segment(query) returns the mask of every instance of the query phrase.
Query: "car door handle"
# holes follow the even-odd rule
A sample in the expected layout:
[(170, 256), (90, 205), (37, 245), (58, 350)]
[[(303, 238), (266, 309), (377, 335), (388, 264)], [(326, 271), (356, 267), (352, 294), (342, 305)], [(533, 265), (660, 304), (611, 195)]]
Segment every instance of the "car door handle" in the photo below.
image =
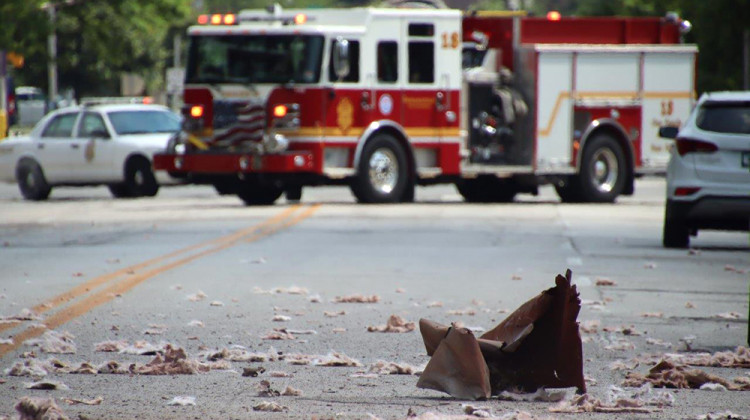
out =
[(70, 147), (73, 149), (79, 149), (80, 147), (80, 145), (76, 143), (72, 143)]

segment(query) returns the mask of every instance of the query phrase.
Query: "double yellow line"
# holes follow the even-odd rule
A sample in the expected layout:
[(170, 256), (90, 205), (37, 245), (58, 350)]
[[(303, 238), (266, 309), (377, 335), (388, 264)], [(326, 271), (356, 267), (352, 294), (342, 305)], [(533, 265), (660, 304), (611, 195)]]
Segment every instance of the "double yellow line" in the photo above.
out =
[[(44, 314), (62, 306), (63, 308), (46, 317), (42, 321), (46, 327), (30, 327), (13, 336), (13, 344), (0, 344), (0, 358), (20, 347), (24, 341), (38, 336), (48, 329), (53, 329), (74, 319), (132, 289), (141, 283), (160, 274), (233, 246), (241, 242), (253, 242), (296, 224), (312, 215), (321, 205), (304, 206), (297, 204), (286, 209), (277, 215), (258, 224), (215, 239), (189, 246), (178, 250), (117, 271), (94, 278), (65, 292), (34, 306), (31, 310), (38, 315)], [(16, 323), (0, 323), (0, 332), (15, 327)]]

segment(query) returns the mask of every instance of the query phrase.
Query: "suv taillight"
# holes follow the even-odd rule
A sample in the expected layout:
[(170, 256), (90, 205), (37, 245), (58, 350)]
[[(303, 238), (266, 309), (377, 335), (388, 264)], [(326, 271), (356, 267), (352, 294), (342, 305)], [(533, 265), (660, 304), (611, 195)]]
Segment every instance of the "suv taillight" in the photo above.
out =
[(682, 156), (683, 156), (689, 153), (712, 153), (718, 151), (718, 146), (713, 143), (705, 141), (692, 139), (688, 138), (678, 138), (676, 141), (677, 152)]

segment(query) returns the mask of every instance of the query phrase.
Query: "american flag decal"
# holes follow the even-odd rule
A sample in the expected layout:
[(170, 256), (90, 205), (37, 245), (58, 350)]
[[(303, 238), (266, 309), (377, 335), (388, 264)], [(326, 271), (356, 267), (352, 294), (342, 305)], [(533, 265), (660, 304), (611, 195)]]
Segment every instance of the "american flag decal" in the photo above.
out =
[(260, 142), (263, 138), (266, 117), (265, 110), (262, 103), (254, 102), (231, 100), (218, 100), (214, 102), (214, 136), (209, 140), (215, 147), (236, 148), (242, 148), (243, 144), (249, 142)]

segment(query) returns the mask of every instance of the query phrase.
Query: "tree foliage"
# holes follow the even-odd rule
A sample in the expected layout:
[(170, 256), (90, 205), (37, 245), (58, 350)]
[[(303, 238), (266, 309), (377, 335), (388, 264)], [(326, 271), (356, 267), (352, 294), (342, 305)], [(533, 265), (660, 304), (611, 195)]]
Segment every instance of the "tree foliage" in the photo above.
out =
[[(0, 28), (0, 50), (13, 51), (23, 55), (25, 59), (24, 67), (15, 71), (16, 85), (28, 84), (47, 88), (47, 37), (54, 29), (58, 39), (58, 68), (60, 89), (74, 88), (78, 96), (95, 95), (113, 95), (119, 92), (120, 75), (125, 72), (138, 74), (145, 78), (148, 93), (153, 93), (163, 88), (164, 71), (172, 54), (172, 37), (183, 33), (199, 13), (216, 12), (235, 12), (243, 9), (268, 7), (274, 0), (1, 0), (0, 15), (4, 18)], [(664, 16), (667, 11), (674, 11), (693, 23), (693, 30), (685, 36), (685, 41), (699, 45), (698, 91), (740, 89), (743, 81), (742, 67), (743, 33), (750, 30), (750, 9), (744, 0), (711, 1), (700, 0), (514, 0), (515, 4), (529, 8), (532, 13), (543, 14), (550, 10), (558, 10), (564, 15), (594, 16), (599, 15)], [(282, 6), (288, 8), (319, 7), (344, 7), (380, 4), (380, 0), (278, 0)], [(479, 0), (472, 8), (507, 8), (508, 0)], [(54, 5), (57, 11), (55, 21), (51, 22), (47, 13), (42, 7), (46, 4)]]
[(746, 0), (724, 0), (718, 1), (692, 0), (535, 0), (533, 11), (541, 14), (551, 10), (558, 10), (564, 15), (595, 16), (619, 15), (624, 16), (665, 16), (667, 12), (675, 12), (692, 23), (692, 31), (683, 37), (686, 43), (696, 43), (699, 49), (697, 84), (699, 92), (719, 90), (738, 90), (743, 88), (743, 33), (750, 30), (750, 9)]

